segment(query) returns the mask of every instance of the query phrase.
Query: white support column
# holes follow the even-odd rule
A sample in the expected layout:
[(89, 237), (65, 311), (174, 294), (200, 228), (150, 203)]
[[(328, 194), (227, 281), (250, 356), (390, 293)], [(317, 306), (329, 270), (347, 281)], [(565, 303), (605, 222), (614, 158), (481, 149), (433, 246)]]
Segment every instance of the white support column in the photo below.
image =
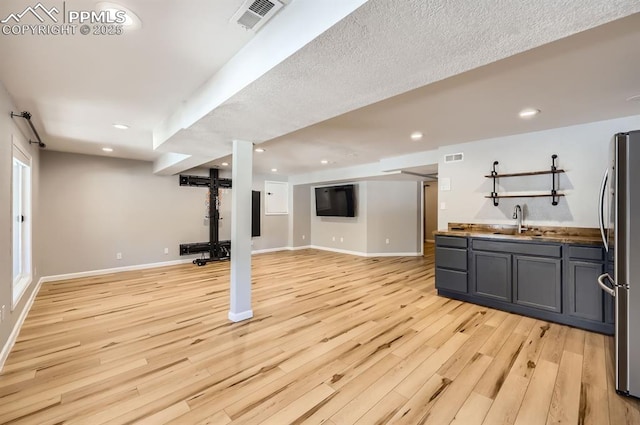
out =
[(253, 312), (251, 308), (251, 246), (252, 176), (253, 144), (249, 142), (234, 140), (233, 145), (232, 174), (232, 201), (231, 224), (231, 263), (230, 310), (228, 316), (231, 321), (236, 322), (242, 321), (253, 317)]

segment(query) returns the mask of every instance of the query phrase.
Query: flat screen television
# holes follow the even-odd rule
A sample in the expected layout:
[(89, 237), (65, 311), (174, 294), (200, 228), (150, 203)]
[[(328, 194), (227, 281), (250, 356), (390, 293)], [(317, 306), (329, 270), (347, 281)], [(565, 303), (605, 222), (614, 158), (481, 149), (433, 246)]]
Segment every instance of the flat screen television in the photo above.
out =
[(321, 187), (315, 188), (315, 195), (316, 215), (328, 217), (355, 217), (355, 185), (345, 185), (326, 187)]

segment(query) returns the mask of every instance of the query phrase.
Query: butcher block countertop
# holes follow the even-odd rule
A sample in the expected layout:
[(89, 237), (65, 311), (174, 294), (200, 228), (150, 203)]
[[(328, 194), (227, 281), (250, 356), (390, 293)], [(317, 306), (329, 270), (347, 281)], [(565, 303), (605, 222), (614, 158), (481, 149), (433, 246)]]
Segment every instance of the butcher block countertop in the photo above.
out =
[(450, 223), (447, 231), (435, 231), (433, 235), (446, 236), (473, 237), (491, 238), (490, 239), (514, 241), (530, 241), (564, 243), (590, 245), (602, 245), (602, 241), (599, 229), (593, 228), (558, 227), (544, 226), (525, 226), (526, 230), (522, 233), (518, 234), (514, 225), (471, 224), (465, 223)]

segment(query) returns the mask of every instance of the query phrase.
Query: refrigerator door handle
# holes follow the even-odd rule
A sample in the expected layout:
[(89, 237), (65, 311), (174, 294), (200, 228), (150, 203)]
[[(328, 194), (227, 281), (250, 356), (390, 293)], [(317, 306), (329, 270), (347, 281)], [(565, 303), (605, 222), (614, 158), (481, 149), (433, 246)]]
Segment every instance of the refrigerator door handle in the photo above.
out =
[(605, 207), (606, 193), (608, 178), (608, 169), (606, 169), (604, 173), (600, 190), (599, 199), (599, 216), (598, 214), (599, 222), (599, 226), (601, 235), (605, 249), (608, 253), (608, 243), (605, 230)]
[(603, 273), (605, 274), (600, 275), (597, 280), (599, 285), (603, 291), (604, 291), (615, 298), (615, 289), (611, 288), (604, 283), (605, 278), (609, 280), (609, 281), (613, 283), (612, 279), (608, 273)]

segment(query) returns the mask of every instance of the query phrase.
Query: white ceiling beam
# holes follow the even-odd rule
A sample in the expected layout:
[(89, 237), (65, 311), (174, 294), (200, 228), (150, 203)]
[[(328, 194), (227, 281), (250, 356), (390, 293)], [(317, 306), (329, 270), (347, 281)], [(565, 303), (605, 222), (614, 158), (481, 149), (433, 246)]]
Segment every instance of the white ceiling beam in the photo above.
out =
[(194, 168), (214, 160), (215, 158), (197, 156), (175, 153), (167, 153), (162, 155), (153, 162), (153, 173), (157, 175), (175, 175), (187, 170)]
[(439, 154), (438, 148), (434, 150), (426, 151), (388, 158), (384, 158), (380, 160), (380, 167), (381, 171), (392, 171), (438, 164)]

